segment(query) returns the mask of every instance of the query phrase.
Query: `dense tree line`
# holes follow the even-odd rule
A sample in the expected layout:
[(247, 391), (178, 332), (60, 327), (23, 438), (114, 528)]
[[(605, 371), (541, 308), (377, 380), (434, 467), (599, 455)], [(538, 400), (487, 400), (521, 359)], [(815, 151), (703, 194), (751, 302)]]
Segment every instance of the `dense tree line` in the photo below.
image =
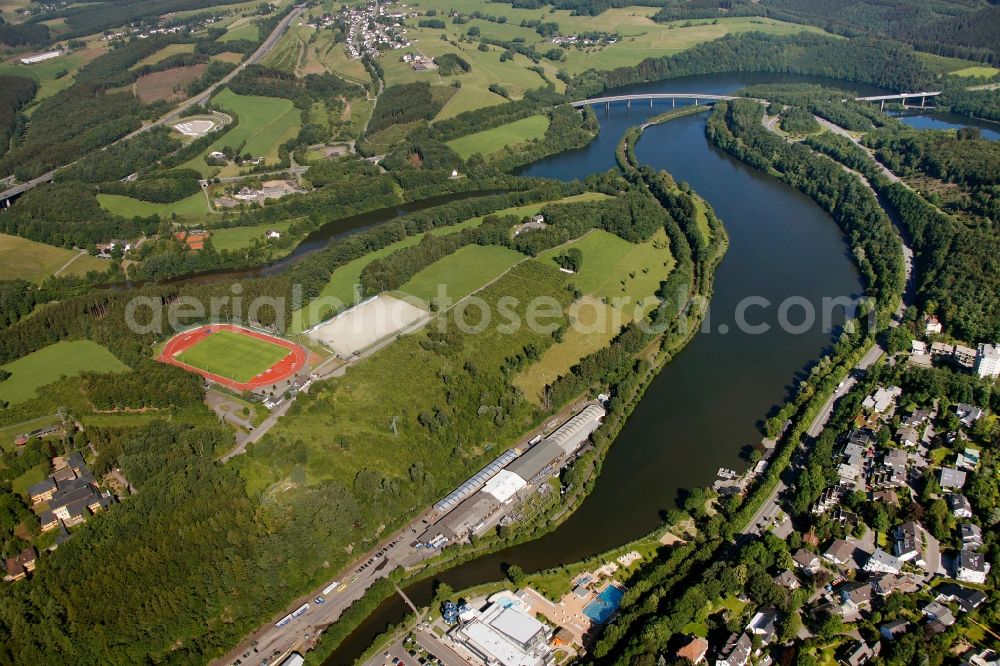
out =
[(815, 75), (874, 85), (894, 90), (918, 90), (933, 81), (933, 76), (910, 49), (898, 43), (870, 38), (842, 39), (807, 33), (785, 36), (775, 36), (752, 32), (729, 36), (695, 46), (675, 55), (647, 59), (634, 66), (622, 67), (607, 72), (587, 71), (575, 78), (567, 93), (575, 97), (590, 97), (610, 88), (683, 76), (727, 72), (776, 72)]
[(101, 191), (105, 193), (122, 195), (146, 201), (161, 203), (168, 203), (180, 200), (201, 191), (199, 181), (201, 177), (200, 173), (192, 169), (178, 169), (180, 170), (165, 171), (145, 176), (129, 182), (114, 181), (105, 183), (101, 186)]
[(825, 133), (806, 140), (810, 147), (827, 154), (864, 174), (896, 213), (915, 252), (915, 271), (918, 302), (925, 311), (938, 314), (949, 331), (960, 338), (971, 341), (997, 339), (1000, 335), (1000, 277), (998, 237), (991, 225), (965, 226), (939, 210), (911, 189), (900, 183), (891, 183), (883, 177), (881, 171), (863, 150), (844, 137)]
[(457, 54), (453, 53), (446, 53), (434, 59), (435, 64), (438, 66), (438, 73), (443, 76), (451, 76), (470, 72), (472, 69), (471, 65), (463, 58)]
[(49, 183), (36, 187), (22, 195), (15, 204), (0, 217), (0, 229), (7, 233), (62, 247), (87, 247), (96, 242), (106, 241), (113, 238), (134, 238), (142, 234), (152, 233), (157, 226), (155, 221), (134, 219), (128, 220), (111, 214), (100, 206), (90, 186), (77, 182)]
[(31, 78), (18, 76), (0, 75), (0, 156), (7, 152), (12, 138), (18, 134), (23, 126), (24, 120), (20, 113), (21, 109), (34, 98), (37, 88), (37, 83)]
[(171, 129), (162, 126), (154, 128), (131, 139), (108, 147), (104, 150), (94, 152), (56, 174), (56, 181), (75, 180), (90, 183), (99, 183), (121, 180), (132, 174), (154, 169), (162, 157), (182, 147), (181, 141), (171, 136)]
[(864, 35), (885, 36), (908, 42), (921, 50), (942, 55), (995, 62), (1000, 55), (1000, 45), (994, 32), (989, 27), (997, 22), (996, 8), (983, 1), (941, 4), (932, 0), (887, 0), (878, 4), (859, 0), (701, 0), (654, 0), (649, 4), (664, 5), (653, 19), (663, 22), (695, 18), (717, 18), (725, 16), (763, 16), (786, 21), (816, 25), (828, 31), (848, 36)]
[(41, 24), (9, 24), (0, 16), (0, 44), (15, 48), (28, 46), (37, 47), (48, 45), (50, 38), (50, 32), (47, 25)]
[(801, 107), (791, 106), (780, 112), (780, 127), (783, 131), (794, 134), (809, 134), (819, 131), (820, 127), (812, 112)]
[(442, 109), (442, 103), (435, 98), (427, 81), (393, 85), (386, 88), (379, 98), (368, 125), (368, 133), (375, 133), (397, 124), (403, 124), (419, 120), (430, 120)]
[(9, 280), (0, 280), (0, 329), (10, 325), (31, 313), (35, 305), (46, 300), (35, 288), (32, 284), (22, 279), (13, 279)]
[(300, 78), (291, 73), (272, 69), (257, 64), (247, 66), (229, 82), (228, 87), (234, 92), (241, 95), (253, 95), (283, 98), (291, 100), (301, 109), (308, 109), (313, 102), (331, 100), (341, 95), (354, 96), (361, 94), (364, 90), (358, 86), (330, 73), (310, 74)]
[(174, 366), (149, 360), (141, 364), (136, 372), (120, 373), (87, 373), (83, 375), (83, 389), (95, 408), (101, 411), (152, 408), (180, 408), (196, 406), (202, 403), (204, 393), (202, 377)]
[(960, 88), (949, 88), (945, 90), (945, 94), (939, 98), (942, 104), (947, 104), (951, 111), (962, 115), (996, 121), (1000, 121), (1000, 89), (971, 91)]
[[(490, 165), (504, 171), (511, 171), (547, 156), (584, 147), (592, 141), (599, 131), (599, 123), (593, 109), (589, 107), (577, 110), (568, 105), (560, 105), (549, 112), (550, 122), (543, 137), (539, 140), (520, 146), (510, 146), (490, 158)], [(470, 157), (470, 166), (477, 161)]]
[(854, 131), (865, 132), (894, 122), (871, 105), (850, 99), (855, 95), (847, 91), (828, 88), (814, 85), (787, 84), (785, 85), (767, 85), (751, 86), (741, 91), (745, 96), (768, 100), (779, 105), (788, 105), (804, 109), (839, 126)]
[(232, 4), (226, 0), (220, 2), (209, 0), (141, 0), (134, 2), (121, 2), (110, 0), (79, 6), (71, 6), (51, 12), (43, 13), (32, 17), (27, 23), (31, 25), (56, 18), (63, 18), (68, 29), (60, 34), (60, 39), (71, 39), (101, 32), (107, 29), (122, 26), (138, 20), (152, 18), (176, 12), (196, 10), (219, 5)]

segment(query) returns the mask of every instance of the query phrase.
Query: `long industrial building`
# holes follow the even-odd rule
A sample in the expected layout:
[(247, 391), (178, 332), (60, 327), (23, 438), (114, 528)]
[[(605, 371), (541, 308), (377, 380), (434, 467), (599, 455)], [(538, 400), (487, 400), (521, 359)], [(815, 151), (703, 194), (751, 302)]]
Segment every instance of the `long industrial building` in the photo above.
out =
[(429, 543), (440, 535), (450, 540), (463, 539), (471, 534), (478, 534), (498, 519), (503, 507), (513, 502), (526, 488), (557, 471), (568, 457), (575, 453), (600, 424), (606, 412), (599, 404), (590, 404), (547, 437), (537, 442), (521, 455), (513, 449), (500, 456), (433, 507), (444, 515), (424, 533), (422, 540)]

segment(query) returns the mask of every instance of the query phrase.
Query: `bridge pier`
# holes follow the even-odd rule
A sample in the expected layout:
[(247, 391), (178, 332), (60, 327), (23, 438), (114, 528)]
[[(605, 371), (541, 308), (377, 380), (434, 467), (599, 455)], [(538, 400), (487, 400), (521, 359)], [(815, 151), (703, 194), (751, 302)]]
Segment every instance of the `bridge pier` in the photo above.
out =
[(672, 106), (673, 107), (671, 108), (676, 107), (676, 98), (671, 98)]
[(606, 111), (610, 112), (610, 102), (607, 102), (606, 105)]
[(881, 100), (880, 103), (880, 111), (882, 111), (884, 110), (884, 106), (885, 100)]
[(926, 97), (921, 97), (921, 103), (920, 105), (922, 109), (925, 105)]
[(630, 109), (631, 105), (631, 99), (628, 99), (627, 102), (627, 108)]
[(653, 103), (654, 99), (655, 98), (651, 97), (649, 99), (650, 104), (650, 108), (653, 108)]

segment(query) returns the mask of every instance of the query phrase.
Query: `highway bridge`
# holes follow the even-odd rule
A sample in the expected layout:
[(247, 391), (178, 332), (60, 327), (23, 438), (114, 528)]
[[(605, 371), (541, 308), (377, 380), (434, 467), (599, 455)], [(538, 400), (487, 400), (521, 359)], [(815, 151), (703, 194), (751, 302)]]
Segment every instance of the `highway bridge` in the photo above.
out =
[[(675, 104), (677, 99), (686, 100), (693, 100), (697, 104), (703, 101), (709, 103), (726, 100), (737, 99), (737, 96), (700, 93), (647, 93), (641, 94), (617, 95), (586, 99), (570, 103), (575, 108), (593, 105), (604, 105), (609, 108), (612, 103), (625, 102), (630, 107), (633, 102), (648, 101), (651, 107), (655, 100), (670, 100)], [(921, 107), (926, 103), (926, 99), (940, 95), (941, 91), (934, 92), (918, 92), (859, 97), (855, 98), (856, 101), (873, 102), (879, 102), (882, 108), (886, 101), (900, 100), (904, 102), (908, 99), (921, 98)]]
[(580, 108), (591, 105), (604, 105), (609, 106), (613, 103), (625, 101), (629, 107), (633, 101), (648, 101), (652, 107), (654, 100), (669, 99), (675, 102), (679, 99), (692, 100), (697, 104), (702, 101), (710, 102), (733, 99), (737, 98), (733, 96), (696, 93), (647, 93), (643, 94), (621, 95), (586, 99), (570, 103), (575, 108)]

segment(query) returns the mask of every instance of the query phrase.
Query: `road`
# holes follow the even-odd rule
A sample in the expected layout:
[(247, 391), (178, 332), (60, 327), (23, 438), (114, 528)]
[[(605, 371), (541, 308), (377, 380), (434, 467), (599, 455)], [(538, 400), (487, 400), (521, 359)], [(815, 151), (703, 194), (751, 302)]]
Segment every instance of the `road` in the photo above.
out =
[[(126, 141), (155, 127), (177, 120), (182, 112), (196, 104), (206, 104), (217, 89), (225, 85), (248, 65), (260, 62), (277, 44), (289, 26), (305, 9), (305, 5), (297, 5), (287, 16), (283, 18), (271, 33), (245, 61), (224, 77), (200, 93), (182, 102), (169, 112), (153, 122), (143, 126), (110, 144), (114, 145), (122, 141)], [(4, 191), (0, 193), (0, 202), (4, 202), (33, 188), (37, 185), (52, 181), (57, 170), (73, 165), (74, 161)]]

